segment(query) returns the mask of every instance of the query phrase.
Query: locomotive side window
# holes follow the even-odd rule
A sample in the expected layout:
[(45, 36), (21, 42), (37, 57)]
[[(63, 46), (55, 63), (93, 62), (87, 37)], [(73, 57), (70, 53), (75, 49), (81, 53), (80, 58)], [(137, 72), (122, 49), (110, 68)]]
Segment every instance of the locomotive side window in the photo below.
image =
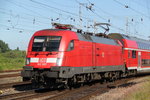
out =
[(60, 43), (61, 37), (59, 36), (37, 36), (36, 38), (35, 36), (32, 47), (32, 51), (58, 51)]
[(134, 49), (132, 52), (132, 58), (136, 58), (136, 51)]
[(142, 66), (150, 66), (150, 59), (142, 59)]
[(74, 40), (72, 40), (69, 44), (67, 51), (70, 51), (74, 49)]

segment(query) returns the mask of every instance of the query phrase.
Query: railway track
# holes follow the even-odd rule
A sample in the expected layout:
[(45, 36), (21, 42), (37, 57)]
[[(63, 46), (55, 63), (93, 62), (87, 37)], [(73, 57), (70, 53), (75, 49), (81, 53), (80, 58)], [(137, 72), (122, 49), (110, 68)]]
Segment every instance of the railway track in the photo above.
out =
[[(22, 97), (18, 97), (14, 99), (16, 100), (26, 100), (37, 99), (43, 97), (41, 98), (49, 96), (53, 96), (57, 94), (62, 93), (56, 90), (54, 91), (48, 91), (50, 92), (46, 91), (42, 92), (42, 91), (32, 93), (31, 95), (31, 93), (25, 96), (24, 93)], [(66, 91), (67, 91), (67, 90), (66, 89)], [(64, 91), (63, 90), (63, 92), (64, 92)]]
[[(129, 80), (125, 80), (121, 81), (118, 81), (114, 83), (105, 84), (103, 87), (98, 86), (98, 87), (90, 89), (89, 91), (82, 92), (82, 96), (79, 97), (78, 100), (89, 100), (90, 97), (102, 94), (110, 90), (110, 89), (118, 87), (120, 85), (127, 84)], [(71, 99), (74, 100), (76, 99)]]
[(16, 77), (20, 76), (20, 73), (15, 73), (13, 74), (8, 74), (0, 75), (0, 78), (7, 78), (12, 77)]
[(83, 87), (70, 90), (68, 89), (58, 91), (60, 90), (43, 90), (41, 91), (37, 90), (39, 91), (32, 90), (24, 92), (12, 94), (1, 96), (0, 95), (0, 100), (11, 100), (9, 99), (16, 100), (27, 100), (31, 99), (44, 98), (46, 100), (58, 100), (62, 98), (65, 98), (71, 95), (72, 94), (74, 94), (84, 90), (87, 90), (87, 88), (89, 89), (97, 86), (98, 85), (100, 84), (95, 84), (97, 85), (89, 86), (83, 86)]
[(62, 93), (60, 91), (56, 90), (53, 91), (48, 89), (49, 90), (45, 89), (38, 89), (40, 90), (36, 89), (32, 89), (34, 90), (31, 90), (23, 92), (17, 93), (6, 95), (0, 96), (0, 100), (11, 100), (9, 99), (14, 100), (28, 100), (36, 98), (36, 99), (42, 97), (53, 95), (56, 95), (58, 93)]
[(20, 98), (19, 97), (25, 96), (30, 94), (31, 95), (35, 93), (34, 90), (29, 90), (31, 91), (28, 91), (17, 93), (6, 95), (4, 95), (0, 96), (0, 100), (6, 100), (15, 99), (16, 97)]
[(21, 70), (21, 68), (20, 70), (12, 70), (0, 71), (0, 78), (7, 78), (12, 77), (16, 77), (20, 76), (21, 71), (20, 73)]
[(79, 88), (75, 88), (71, 90), (67, 89), (59, 90), (52, 90), (48, 89), (38, 90), (30, 90), (23, 92), (12, 94), (0, 96), (0, 100), (2, 99), (3, 100), (11, 100), (9, 99), (16, 100), (28, 100), (32, 99), (49, 100), (88, 100), (91, 96), (98, 95), (102, 94), (108, 91), (113, 88), (120, 87), (130, 86), (136, 84), (136, 83), (129, 82), (129, 81), (140, 77), (130, 77), (132, 78), (127, 78), (115, 81), (116, 82), (110, 82), (102, 84), (101, 84), (97, 82), (91, 85), (92, 86), (86, 85)]
[(5, 89), (11, 88), (14, 87), (18, 87), (16, 86), (20, 87), (19, 86), (31, 85), (31, 82), (29, 81), (25, 82), (16, 82), (3, 84), (0, 84), (0, 90)]
[(56, 95), (52, 97), (50, 97), (44, 100), (70, 100), (75, 99), (73, 100), (78, 100), (76, 94), (81, 93), (79, 92), (85, 91), (98, 86), (100, 84), (95, 84), (97, 85), (89, 86), (85, 86), (77, 89), (69, 90), (71, 91), (66, 91), (57, 95)]
[(136, 78), (130, 78), (128, 79), (124, 79), (118, 80), (114, 82), (108, 83), (103, 84), (97, 83), (91, 86), (86, 86), (76, 89), (62, 93), (63, 94), (56, 95), (52, 97), (50, 97), (44, 100), (88, 100), (91, 96), (99, 94), (99, 95), (104, 93), (108, 91), (113, 88), (121, 86), (128, 86), (136, 84), (137, 83), (133, 83), (127, 82)]
[(21, 69), (17, 70), (8, 70), (0, 71), (0, 73), (12, 72), (17, 72), (23, 70)]
[[(103, 86), (105, 87), (99, 88), (101, 87), (97, 87), (97, 89), (95, 88), (94, 90), (94, 88), (89, 91), (83, 92), (85, 93), (81, 94), (83, 95), (78, 98), (77, 99), (78, 100), (90, 100), (90, 97), (99, 95), (104, 93), (110, 90), (111, 89), (121, 87), (125, 87), (123, 88), (128, 87), (129, 87), (138, 83), (139, 82), (128, 82), (135, 79), (138, 79), (140, 77), (145, 77), (145, 75), (141, 75), (143, 76), (132, 77), (119, 80), (116, 81), (112, 83), (108, 83)], [(75, 99), (71, 99), (71, 100), (75, 100)], [(78, 97), (77, 94), (76, 96)]]

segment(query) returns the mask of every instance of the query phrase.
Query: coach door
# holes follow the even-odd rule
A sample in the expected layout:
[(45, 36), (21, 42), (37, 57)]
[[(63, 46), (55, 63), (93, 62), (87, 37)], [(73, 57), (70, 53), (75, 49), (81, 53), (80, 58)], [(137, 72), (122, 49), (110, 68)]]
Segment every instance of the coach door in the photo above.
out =
[(139, 50), (138, 55), (138, 68), (141, 68), (141, 52)]
[(133, 69), (137, 68), (138, 64), (138, 52), (134, 50), (130, 51), (128, 51), (129, 55), (128, 62), (128, 68), (129, 66), (132, 70)]

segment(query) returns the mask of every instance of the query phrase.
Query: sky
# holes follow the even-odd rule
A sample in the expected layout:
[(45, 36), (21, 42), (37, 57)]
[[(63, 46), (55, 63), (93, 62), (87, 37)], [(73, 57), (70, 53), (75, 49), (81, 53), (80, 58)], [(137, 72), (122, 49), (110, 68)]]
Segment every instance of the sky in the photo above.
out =
[(77, 28), (82, 28), (84, 32), (85, 31), (92, 32), (104, 32), (103, 28), (98, 27), (94, 28), (94, 23), (108, 23), (110, 24), (110, 28), (109, 33), (118, 33), (125, 34), (133, 36), (144, 39), (149, 39), (150, 33), (150, 0), (0, 0), (0, 40), (2, 40), (8, 44), (11, 49), (16, 49), (18, 46), (20, 50), (26, 50), (30, 39), (31, 37), (36, 31), (44, 29), (48, 29), (52, 28), (52, 27), (51, 23), (55, 22), (65, 24), (71, 24), (75, 26)]

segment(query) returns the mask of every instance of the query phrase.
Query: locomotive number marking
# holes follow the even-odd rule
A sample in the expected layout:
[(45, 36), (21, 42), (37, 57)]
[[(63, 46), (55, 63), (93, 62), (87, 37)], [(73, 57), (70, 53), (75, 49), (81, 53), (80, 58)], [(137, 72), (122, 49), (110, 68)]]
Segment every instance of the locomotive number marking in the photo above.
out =
[(47, 63), (46, 64), (47, 58), (39, 58), (38, 66), (39, 65), (46, 65)]

